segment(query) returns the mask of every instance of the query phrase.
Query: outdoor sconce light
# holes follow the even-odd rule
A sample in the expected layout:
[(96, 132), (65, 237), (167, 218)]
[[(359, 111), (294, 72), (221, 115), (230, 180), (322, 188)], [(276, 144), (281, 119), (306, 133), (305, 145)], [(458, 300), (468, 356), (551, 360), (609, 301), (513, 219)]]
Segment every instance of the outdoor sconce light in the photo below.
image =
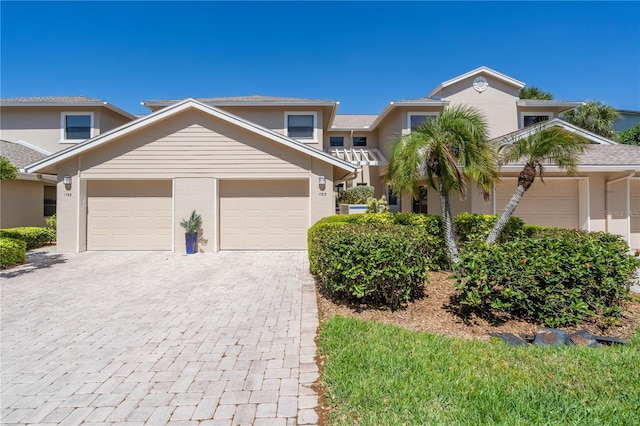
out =
[(72, 179), (71, 176), (64, 176), (63, 179), (63, 183), (68, 190), (70, 188), (72, 183)]
[(324, 176), (319, 176), (318, 178), (318, 182), (320, 187), (324, 187), (326, 184), (326, 177)]

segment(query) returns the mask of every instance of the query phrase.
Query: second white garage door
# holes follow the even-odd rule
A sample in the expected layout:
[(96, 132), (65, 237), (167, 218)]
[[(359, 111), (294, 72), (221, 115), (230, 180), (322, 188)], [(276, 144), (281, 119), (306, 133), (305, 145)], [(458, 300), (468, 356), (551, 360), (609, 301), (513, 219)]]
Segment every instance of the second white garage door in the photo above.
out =
[(172, 250), (172, 181), (89, 181), (87, 188), (87, 250)]
[[(574, 229), (580, 228), (579, 198), (578, 179), (558, 179), (546, 178), (543, 184), (538, 177), (530, 188), (523, 196), (514, 214), (528, 224), (533, 224)], [(508, 202), (516, 189), (517, 179), (505, 178), (496, 186), (496, 213), (500, 214)]]
[(306, 250), (306, 235), (309, 224), (309, 180), (291, 180), (285, 181), (274, 180), (270, 181), (219, 181), (220, 198), (220, 250)]

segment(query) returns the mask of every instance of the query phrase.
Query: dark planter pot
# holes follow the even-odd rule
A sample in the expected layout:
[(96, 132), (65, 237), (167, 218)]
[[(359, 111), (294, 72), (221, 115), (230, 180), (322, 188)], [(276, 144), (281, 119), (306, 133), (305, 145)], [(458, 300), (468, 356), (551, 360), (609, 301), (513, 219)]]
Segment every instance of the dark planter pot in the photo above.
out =
[(197, 233), (187, 234), (189, 233), (185, 234), (186, 242), (186, 253), (188, 254), (192, 254), (197, 253)]

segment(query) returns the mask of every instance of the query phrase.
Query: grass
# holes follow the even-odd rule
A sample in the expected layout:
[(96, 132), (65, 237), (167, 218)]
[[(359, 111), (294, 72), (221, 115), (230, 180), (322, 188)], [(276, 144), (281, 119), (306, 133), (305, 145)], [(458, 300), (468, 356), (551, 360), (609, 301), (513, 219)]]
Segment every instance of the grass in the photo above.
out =
[(325, 366), (321, 379), (326, 388), (325, 401), (329, 408), (329, 424), (394, 425), (638, 425), (640, 417), (640, 329), (630, 345), (609, 347), (602, 349), (578, 347), (510, 347), (498, 341), (490, 342), (466, 340), (409, 331), (394, 326), (336, 316), (321, 325), (319, 340), (321, 355), (325, 357)]

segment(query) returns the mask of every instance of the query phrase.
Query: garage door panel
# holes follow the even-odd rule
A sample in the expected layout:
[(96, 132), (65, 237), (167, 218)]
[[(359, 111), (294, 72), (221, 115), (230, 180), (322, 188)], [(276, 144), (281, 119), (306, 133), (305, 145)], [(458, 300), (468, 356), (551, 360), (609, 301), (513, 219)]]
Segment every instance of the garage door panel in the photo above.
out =
[(172, 250), (172, 214), (171, 181), (128, 182), (124, 181), (110, 182), (101, 181), (88, 183), (87, 249), (92, 250)]
[[(514, 214), (528, 224), (561, 227), (573, 229), (580, 227), (578, 179), (546, 179), (544, 183), (537, 179), (523, 196)], [(505, 179), (496, 185), (496, 209), (498, 213), (502, 211), (514, 193), (517, 183), (517, 179)]]
[(309, 218), (309, 197), (308, 181), (300, 180), (296, 181), (220, 181), (220, 241), (221, 249), (306, 249), (306, 234)]

